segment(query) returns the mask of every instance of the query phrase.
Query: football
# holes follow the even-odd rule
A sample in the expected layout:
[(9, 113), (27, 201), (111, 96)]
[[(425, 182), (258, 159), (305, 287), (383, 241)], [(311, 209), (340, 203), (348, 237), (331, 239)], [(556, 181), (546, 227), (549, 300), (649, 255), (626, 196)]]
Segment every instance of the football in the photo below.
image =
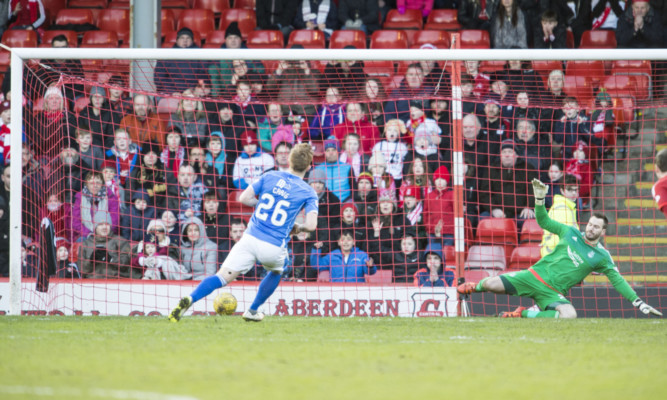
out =
[(232, 315), (236, 311), (237, 305), (237, 300), (231, 293), (223, 292), (218, 295), (215, 299), (213, 304), (214, 306), (214, 311), (219, 315)]

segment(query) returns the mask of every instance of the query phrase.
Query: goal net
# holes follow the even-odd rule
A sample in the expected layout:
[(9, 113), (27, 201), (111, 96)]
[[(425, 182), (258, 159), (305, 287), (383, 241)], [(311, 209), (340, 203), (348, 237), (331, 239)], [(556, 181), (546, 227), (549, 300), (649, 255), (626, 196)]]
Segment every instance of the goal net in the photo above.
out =
[[(3, 173), (4, 194), (16, 196), (10, 212), (18, 223), (7, 226), (11, 248), (3, 253), (5, 266), (11, 262), (11, 279), (0, 280), (0, 311), (29, 314), (164, 315), (205, 276), (215, 273), (245, 229), (253, 210), (239, 202), (239, 194), (269, 169), (286, 170), (289, 151), (295, 143), (310, 143), (315, 159), (307, 180), (319, 197), (318, 229), (313, 234), (293, 236), (287, 247), (290, 256), (279, 288), (264, 307), (270, 314), (322, 316), (422, 316), (493, 315), (519, 305), (519, 298), (478, 294), (461, 304), (455, 290), (457, 283), (526, 269), (555, 247), (557, 239), (542, 231), (534, 218), (531, 179), (538, 178), (551, 186), (546, 205), (554, 219), (583, 228), (594, 211), (610, 218), (604, 242), (620, 272), (644, 300), (660, 309), (665, 305), (667, 223), (651, 196), (654, 156), (666, 144), (665, 81), (666, 51), (645, 52), (613, 50), (542, 51), (424, 50), (245, 50), (99, 49), (15, 49), (12, 58), (12, 135), (17, 147), (4, 146), (3, 163), (9, 165), (12, 150), (22, 149), (22, 169), (10, 168)], [(615, 291), (605, 276), (593, 274), (571, 290), (570, 297), (581, 316), (636, 316), (631, 306)], [(260, 264), (225, 289), (237, 296), (240, 312), (248, 307), (265, 272)], [(55, 255), (48, 252), (47, 230), (40, 228), (44, 217), (53, 221)], [(213, 294), (193, 308), (194, 313), (211, 313)]]

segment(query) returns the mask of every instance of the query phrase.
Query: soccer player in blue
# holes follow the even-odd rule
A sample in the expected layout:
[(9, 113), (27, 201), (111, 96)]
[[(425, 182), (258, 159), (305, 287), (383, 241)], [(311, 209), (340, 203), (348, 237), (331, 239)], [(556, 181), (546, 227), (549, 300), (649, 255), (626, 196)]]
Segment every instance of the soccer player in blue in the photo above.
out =
[[(250, 207), (256, 207), (243, 237), (234, 245), (225, 261), (217, 273), (204, 279), (190, 295), (182, 298), (169, 315), (171, 322), (178, 322), (192, 304), (236, 279), (238, 275), (246, 273), (259, 261), (268, 272), (260, 284), (254, 301), (249, 309), (245, 310), (243, 317), (246, 321), (261, 321), (265, 315), (257, 310), (271, 295), (279, 285), (284, 266), (287, 260), (287, 243), (291, 235), (304, 231), (311, 232), (317, 228), (318, 200), (316, 193), (303, 179), (312, 164), (313, 155), (311, 146), (305, 143), (294, 146), (289, 156), (289, 172), (271, 171), (266, 173), (257, 181), (246, 188), (239, 198), (242, 203)], [(298, 224), (294, 222), (302, 208), (305, 208), (306, 219), (304, 224)]]

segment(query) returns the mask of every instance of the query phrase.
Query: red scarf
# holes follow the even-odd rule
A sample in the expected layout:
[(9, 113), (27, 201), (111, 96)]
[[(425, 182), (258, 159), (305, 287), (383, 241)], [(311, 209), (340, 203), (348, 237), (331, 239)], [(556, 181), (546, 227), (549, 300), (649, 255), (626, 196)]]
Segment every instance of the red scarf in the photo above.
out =
[(425, 122), (425, 117), (423, 114), (420, 118), (416, 119), (410, 119), (410, 129), (409, 129), (414, 135), (414, 132), (417, 128), (418, 127)]
[(611, 11), (611, 7), (607, 5), (605, 8), (604, 12), (597, 18), (593, 20), (592, 29), (593, 30), (597, 29), (604, 24)]

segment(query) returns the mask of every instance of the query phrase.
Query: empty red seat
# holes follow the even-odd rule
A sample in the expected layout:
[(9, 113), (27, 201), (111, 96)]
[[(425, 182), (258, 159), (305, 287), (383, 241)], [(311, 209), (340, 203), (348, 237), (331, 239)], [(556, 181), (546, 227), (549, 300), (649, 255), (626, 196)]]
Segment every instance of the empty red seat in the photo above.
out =
[(517, 246), (518, 242), (518, 235), (516, 222), (512, 219), (508, 218), (488, 218), (480, 220), (477, 230), (477, 241), (482, 244), (491, 245), (501, 245), (504, 249), (504, 254), (508, 257), (507, 262), (509, 262), (509, 257), (513, 248)]
[(484, 270), (465, 270), (464, 273), (465, 278), (466, 282), (473, 282), (477, 283), (483, 279), (488, 277), (492, 275), (490, 271)]
[(506, 269), (507, 263), (507, 259), (504, 247), (499, 245), (476, 245), (470, 247), (464, 267), (466, 269), (502, 270)]
[(515, 248), (511, 255), (509, 267), (511, 269), (526, 269), (530, 267), (534, 264), (541, 259), (540, 246), (536, 244), (527, 244)]
[(305, 48), (316, 49), (325, 49), (325, 36), (323, 32), (318, 30), (312, 30), (304, 29), (302, 30), (295, 30), (291, 32), (289, 38), (287, 46), (288, 48), (292, 46), (297, 44), (301, 45)]
[(388, 12), (382, 29), (410, 29), (421, 30), (423, 26), (423, 21), (421, 11), (413, 9), (407, 9), (402, 15), (397, 9), (393, 9)]
[(230, 0), (193, 0), (192, 3), (192, 9), (207, 9), (213, 12), (216, 16), (220, 14), (223, 10), (230, 8)]
[(228, 198), (228, 211), (231, 216), (247, 217), (249, 218), (252, 214), (254, 210), (254, 207), (249, 207), (240, 202), (238, 198), (243, 191), (237, 190), (229, 193)]
[(382, 270), (378, 269), (375, 274), (371, 275), (365, 275), (365, 279), (366, 283), (375, 284), (391, 284), (393, 280), (393, 274), (392, 270)]
[(113, 48), (118, 47), (118, 37), (115, 31), (88, 31), (84, 33), (82, 42), (80, 47), (85, 48), (100, 48), (109, 47)]
[(177, 30), (187, 27), (193, 31), (198, 31), (200, 34), (202, 39), (205, 40), (209, 34), (215, 30), (215, 17), (212, 11), (204, 9), (187, 9), (182, 11), (177, 23)]
[(283, 48), (283, 36), (281, 32), (276, 30), (260, 30), (256, 31), (253, 31), (249, 33), (247, 41), (247, 48), (271, 48), (278, 49)]
[(461, 30), (460, 33), (461, 49), (486, 49), (490, 48), (490, 36), (488, 31), (484, 30)]
[(220, 48), (223, 43), (225, 43), (225, 32), (223, 31), (212, 31), (208, 36), (205, 43), (204, 42), (203, 48)]
[(370, 47), (373, 49), (408, 49), (408, 44), (407, 36), (404, 31), (399, 30), (377, 30), (372, 34)]
[(521, 243), (541, 243), (543, 234), (543, 229), (539, 225), (535, 219), (529, 219), (525, 220), (521, 230)]
[(2, 36), (1, 42), (9, 47), (37, 47), (37, 33), (33, 30), (6, 30)]
[(564, 84), (563, 91), (569, 96), (575, 97), (582, 106), (588, 103), (594, 96), (591, 81), (588, 77), (579, 75), (569, 76), (566, 75), (564, 79)]
[(507, 61), (499, 61), (483, 60), (485, 61), (481, 61), (479, 67), (479, 71), (485, 73), (490, 73), (494, 72), (501, 71), (505, 68), (506, 62)]
[(115, 31), (122, 42), (127, 43), (130, 39), (130, 31), (129, 10), (123, 9), (106, 9), (102, 10), (98, 18), (98, 29), (105, 31)]
[(68, 0), (68, 8), (98, 8), (103, 9), (107, 8), (108, 4), (108, 0)]
[(385, 60), (370, 60), (364, 62), (364, 73), (369, 76), (376, 77), (392, 77), (395, 73), (395, 66), (393, 61)]
[(129, 9), (130, 4), (129, 0), (112, 0), (108, 6), (108, 8), (121, 9)]
[(617, 44), (614, 30), (589, 30), (582, 33), (581, 42), (579, 47), (585, 49), (589, 48), (610, 49), (617, 49)]
[(247, 9), (255, 10), (256, 8), (256, 0), (234, 0), (234, 8)]
[(56, 36), (63, 35), (67, 38), (69, 47), (78, 47), (78, 35), (76, 31), (68, 30), (46, 30), (42, 39), (42, 43), (46, 45), (51, 46), (51, 42)]
[(253, 21), (256, 26), (256, 17), (254, 9), (246, 9), (234, 8), (232, 9), (227, 9), (222, 11), (220, 15), (220, 25), (219, 29), (224, 30), (231, 22), (235, 21), (240, 22), (240, 21), (249, 20)]
[(55, 23), (58, 25), (81, 24), (95, 24), (93, 12), (89, 9), (67, 9), (63, 9), (59, 11), (56, 17)]
[(548, 77), (551, 71), (556, 70), (563, 70), (562, 61), (554, 60), (534, 60), (531, 62), (533, 71), (538, 73), (544, 78)]
[(590, 78), (593, 84), (598, 85), (600, 81), (605, 78), (605, 71), (604, 62), (600, 60), (571, 60), (566, 63), (565, 72), (567, 76), (585, 76)]
[(161, 31), (163, 37), (169, 32), (175, 31), (175, 17), (173, 11), (170, 9), (161, 8)]
[(433, 9), (429, 15), (426, 22), (425, 29), (437, 30), (448, 30), (455, 31), (461, 29), (461, 25), (458, 21), (458, 9)]
[(635, 77), (635, 80), (637, 84), (637, 98), (643, 100), (652, 98), (652, 70), (650, 61), (646, 60), (618, 60), (612, 62), (611, 71), (611, 75), (627, 75)]
[(450, 46), (450, 35), (448, 32), (441, 30), (420, 30), (422, 31), (417, 31), (409, 44), (412, 47), (419, 47), (425, 44), (431, 44), (439, 49), (448, 49)]
[(163, 8), (181, 9), (185, 9), (190, 8), (190, 3), (189, 5), (188, 0), (162, 0), (161, 4)]
[[(161, 47), (164, 48), (172, 48), (173, 46), (176, 42), (177, 37), (177, 33), (176, 31), (172, 31), (166, 33), (163, 43)], [(201, 37), (198, 31), (193, 31), (194, 41), (193, 39), (194, 44), (201, 47)]]
[(364, 32), (359, 30), (336, 30), (331, 34), (329, 48), (334, 49), (340, 49), (346, 46), (351, 45), (358, 49), (366, 49), (366, 36)]
[(607, 77), (601, 82), (600, 87), (605, 88), (612, 97), (633, 97), (636, 101), (637, 97), (637, 84), (634, 76), (624, 75), (612, 75)]

